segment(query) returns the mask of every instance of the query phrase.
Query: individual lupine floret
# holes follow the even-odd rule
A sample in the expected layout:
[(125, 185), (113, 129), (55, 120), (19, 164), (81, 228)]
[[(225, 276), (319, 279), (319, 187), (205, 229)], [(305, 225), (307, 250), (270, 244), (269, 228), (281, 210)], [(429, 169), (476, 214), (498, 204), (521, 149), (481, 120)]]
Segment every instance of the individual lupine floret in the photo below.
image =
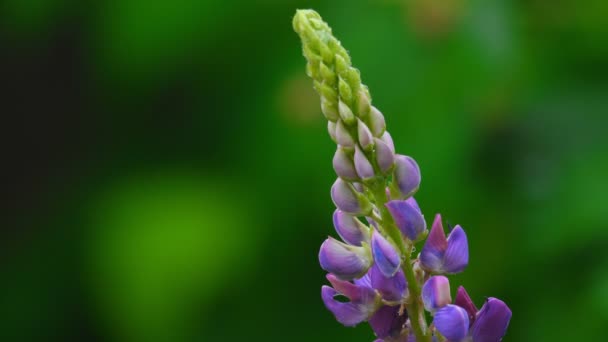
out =
[(421, 176), (419, 167), (415, 160), (409, 156), (399, 155), (395, 155), (395, 166), (393, 174), (393, 184), (399, 192), (402, 198), (407, 198), (413, 195), (419, 188), (421, 180)]
[(403, 234), (409, 239), (413, 241), (416, 241), (426, 229), (426, 223), (419, 209), (413, 206), (412, 203), (406, 200), (392, 200), (387, 203), (386, 206), (390, 213), (396, 225)]
[(384, 174), (388, 174), (393, 167), (395, 158), (394, 151), (385, 141), (378, 138), (374, 138), (376, 149), (376, 160), (381, 172)]
[(450, 274), (462, 272), (468, 264), (468, 244), (466, 235), (463, 229), (458, 225), (452, 230), (447, 238), (443, 229), (441, 215), (437, 214), (426, 242), (420, 254), (420, 260), (422, 268), (435, 274), (446, 273)]
[(370, 179), (375, 176), (375, 172), (372, 165), (361, 149), (357, 146), (355, 146), (354, 161), (355, 168), (360, 178), (364, 180)]
[(437, 329), (442, 335), (451, 340), (458, 341), (463, 340), (475, 342), (499, 342), (505, 334), (509, 324), (512, 313), (508, 306), (502, 301), (496, 298), (490, 297), (478, 312), (475, 306), (464, 289), (460, 286), (455, 302), (456, 305), (448, 305), (438, 310), (435, 315), (434, 324)]
[(333, 167), (336, 173), (340, 178), (351, 181), (359, 178), (352, 159), (348, 155), (344, 148), (339, 146), (337, 149), (332, 161)]
[(370, 214), (373, 208), (371, 203), (367, 197), (355, 189), (353, 185), (346, 182), (339, 178), (332, 184), (331, 193), (331, 197), (337, 208), (352, 215), (363, 216)]
[(370, 247), (365, 243), (361, 246), (352, 246), (339, 241), (329, 236), (321, 246), (319, 253), (319, 261), (323, 269), (333, 274), (341, 279), (348, 280), (358, 278), (366, 274), (372, 263), (372, 259)]
[(434, 312), (439, 309), (452, 302), (450, 291), (450, 287), (448, 279), (444, 276), (431, 276), (425, 283), (422, 289), (422, 297), (424, 305), (426, 310), (430, 312)]
[(336, 231), (345, 242), (351, 245), (357, 246), (361, 246), (363, 241), (364, 242), (370, 243), (370, 229), (357, 218), (338, 209), (335, 209), (333, 216), (333, 223)]
[[(368, 319), (378, 308), (381, 304), (379, 295), (370, 287), (357, 285), (347, 281), (341, 280), (332, 274), (328, 274), (327, 278), (334, 288), (324, 285), (322, 288), (322, 299), (326, 306), (334, 315), (339, 322), (346, 326), (354, 326)], [(334, 298), (339, 295), (342, 295), (348, 298), (350, 302), (340, 302)]]

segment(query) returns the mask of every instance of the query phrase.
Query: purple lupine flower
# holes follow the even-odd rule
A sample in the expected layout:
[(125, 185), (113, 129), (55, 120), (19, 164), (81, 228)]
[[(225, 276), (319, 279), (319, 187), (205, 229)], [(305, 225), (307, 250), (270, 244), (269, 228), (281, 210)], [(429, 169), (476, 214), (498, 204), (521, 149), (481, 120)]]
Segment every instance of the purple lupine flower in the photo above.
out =
[(354, 148), (355, 144), (355, 142), (342, 120), (338, 120), (336, 126), (336, 132), (335, 130), (336, 139), (339, 145), (345, 148)]
[(421, 180), (421, 175), (419, 167), (415, 160), (409, 156), (399, 155), (395, 155), (395, 168), (393, 174), (394, 180), (396, 183), (397, 187), (401, 194), (402, 198), (407, 198), (413, 195), (419, 188)]
[(426, 230), (426, 223), (419, 209), (413, 206), (412, 203), (405, 200), (392, 200), (387, 203), (386, 206), (394, 220), (395, 223), (402, 233), (408, 238), (413, 241), (417, 240), (421, 233)]
[(354, 216), (348, 214), (338, 209), (335, 209), (333, 217), (333, 223), (336, 231), (342, 239), (342, 240), (351, 245), (361, 246), (362, 242), (369, 242), (370, 239), (369, 234), (370, 229)]
[[(341, 280), (332, 274), (328, 274), (327, 278), (334, 288), (327, 286), (322, 286), (322, 299), (328, 310), (332, 312), (337, 320), (345, 326), (354, 326), (368, 319), (379, 307), (379, 296), (371, 287), (357, 285), (347, 281)], [(335, 299), (339, 294), (349, 299), (349, 302), (342, 302)]]
[(389, 338), (394, 339), (399, 338), (408, 317), (406, 313), (400, 314), (399, 306), (383, 306), (375, 312), (373, 316), (369, 319), (369, 323), (377, 337), (381, 339)]
[(361, 246), (352, 246), (339, 241), (329, 236), (321, 246), (319, 253), (319, 261), (322, 268), (327, 271), (344, 280), (349, 280), (363, 276), (372, 264), (371, 252), (369, 246), (365, 245)]
[(404, 299), (408, 294), (407, 282), (402, 270), (398, 270), (393, 276), (387, 277), (382, 273), (377, 265), (373, 265), (364, 279), (368, 279), (369, 283), (369, 286), (374, 288), (381, 294), (383, 299), (393, 302), (398, 302)]
[(354, 163), (355, 168), (360, 178), (364, 179), (369, 179), (375, 177), (375, 172), (370, 162), (361, 149), (357, 146), (355, 146)]
[(425, 283), (422, 289), (422, 297), (424, 306), (426, 310), (430, 312), (434, 312), (452, 302), (450, 291), (450, 286), (447, 277), (443, 276), (431, 276)]
[(440, 214), (437, 214), (426, 242), (420, 254), (420, 259), (422, 268), (430, 272), (437, 273), (450, 273), (448, 274), (458, 273), (464, 270), (468, 264), (468, 244), (466, 235), (464, 231), (460, 226), (456, 226), (446, 239)]
[(388, 131), (385, 131), (381, 137), (380, 139), (390, 148), (393, 153), (395, 153), (395, 149), (394, 142), (392, 138), (392, 137)]
[(373, 230), (372, 237), (371, 248), (375, 263), (383, 274), (388, 277), (392, 277), (399, 269), (400, 265), (400, 255), (390, 242), (385, 238), (376, 230)]
[(454, 304), (459, 306), (463, 308), (468, 312), (470, 324), (474, 322), (476, 314), (478, 310), (474, 303), (471, 299), (463, 286), (459, 286), (456, 297), (454, 301)]
[(476, 316), (476, 318), (471, 328), (471, 335), (474, 342), (499, 342), (505, 334), (509, 324), (512, 314), (512, 313), (508, 306), (502, 301), (496, 298), (490, 297), (482, 307)]
[(388, 144), (381, 139), (375, 138), (376, 154), (376, 160), (379, 167), (381, 171), (385, 174), (390, 171), (394, 164), (394, 152)]

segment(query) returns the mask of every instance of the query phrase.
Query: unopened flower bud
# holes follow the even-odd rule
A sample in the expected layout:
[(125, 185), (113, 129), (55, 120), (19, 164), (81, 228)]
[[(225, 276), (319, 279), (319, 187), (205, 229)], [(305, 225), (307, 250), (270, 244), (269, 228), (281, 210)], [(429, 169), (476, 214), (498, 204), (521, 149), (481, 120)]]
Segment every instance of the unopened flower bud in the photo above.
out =
[(422, 290), (422, 297), (425, 309), (430, 312), (434, 312), (439, 309), (451, 303), (452, 301), (450, 291), (450, 287), (449, 282), (447, 277), (443, 276), (431, 276), (425, 283)]
[(376, 230), (373, 230), (372, 237), (372, 242), (371, 246), (375, 264), (386, 277), (392, 277), (399, 270), (400, 264), (400, 255), (391, 243)]
[(354, 180), (358, 179), (358, 175), (354, 165), (353, 161), (342, 147), (338, 147), (335, 153), (332, 161), (333, 167), (337, 175), (342, 178), (348, 180)]
[(365, 216), (370, 214), (373, 208), (371, 203), (368, 198), (361, 193), (357, 191), (345, 181), (339, 178), (338, 178), (332, 186), (331, 191), (331, 196), (332, 200), (338, 209), (350, 214), (360, 216)]
[(338, 209), (336, 209), (333, 215), (333, 222), (335, 229), (340, 236), (346, 243), (357, 246), (361, 246), (363, 242), (369, 242), (370, 235), (369, 228), (365, 225), (356, 217), (348, 214)]
[(358, 112), (358, 116), (362, 118), (366, 118), (368, 115), (371, 108), (371, 99), (368, 91), (366, 86), (362, 85), (360, 89), (359, 90), (357, 98)]
[(393, 180), (396, 184), (402, 198), (407, 198), (413, 195), (418, 189), (420, 185), (421, 177), (420, 170), (415, 160), (408, 156), (400, 155), (395, 155), (395, 168), (393, 174)]
[(337, 108), (336, 104), (330, 101), (323, 97), (321, 97), (321, 106), (322, 112), (328, 121), (333, 122), (337, 121), (339, 118), (338, 108)]
[(328, 236), (321, 246), (319, 253), (319, 261), (322, 268), (343, 280), (351, 280), (365, 275), (372, 264), (370, 247), (366, 244), (360, 247), (346, 244)]
[(375, 173), (373, 167), (365, 155), (359, 147), (355, 145), (354, 163), (357, 173), (361, 179), (369, 179), (374, 177)]
[(382, 173), (385, 174), (390, 171), (394, 164), (394, 157), (395, 159), (394, 153), (388, 145), (384, 141), (377, 138), (374, 138), (376, 150), (376, 160), (379, 167)]
[(359, 119), (358, 122), (358, 128), (357, 126), (358, 133), (358, 137), (359, 143), (363, 150), (367, 151), (371, 151), (374, 145), (374, 138), (371, 132), (364, 122)]
[(478, 310), (474, 303), (463, 286), (460, 286), (458, 289), (457, 294), (454, 301), (454, 304), (459, 306), (465, 309), (469, 316), (469, 320), (471, 324), (475, 321), (476, 314)]
[(381, 137), (386, 129), (386, 125), (384, 117), (382, 113), (375, 107), (371, 106), (368, 120), (368, 124), (370, 129), (372, 133), (375, 137)]
[(395, 153), (395, 149), (394, 144), (392, 137), (388, 131), (385, 131), (381, 137), (380, 138), (381, 140), (387, 144), (393, 153)]
[(351, 109), (343, 101), (339, 101), (339, 106), (338, 104), (339, 109), (339, 113), (340, 117), (346, 124), (347, 125), (351, 126), (352, 125), (356, 122), (356, 118)]
[(354, 148), (355, 144), (355, 142), (353, 138), (350, 134), (350, 133), (344, 124), (343, 120), (338, 120), (336, 126), (336, 138), (339, 145), (346, 148)]
[(327, 129), (331, 139), (336, 143), (337, 143), (336, 130), (336, 123), (328, 120)]

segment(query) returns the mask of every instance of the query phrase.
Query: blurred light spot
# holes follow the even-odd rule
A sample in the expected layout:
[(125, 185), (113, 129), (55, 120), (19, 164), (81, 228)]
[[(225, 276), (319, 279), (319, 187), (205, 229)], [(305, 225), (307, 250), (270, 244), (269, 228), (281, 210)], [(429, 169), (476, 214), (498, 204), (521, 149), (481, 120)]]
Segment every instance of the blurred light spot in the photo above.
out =
[(278, 93), (278, 101), (279, 112), (282, 113), (289, 122), (298, 125), (303, 125), (310, 124), (317, 121), (322, 115), (320, 108), (319, 98), (313, 89), (312, 85), (312, 81), (304, 76), (299, 71), (298, 76), (293, 76), (285, 80)]
[(465, 6), (465, 0), (404, 0), (407, 15), (406, 22), (407, 24), (411, 23), (415, 32), (423, 39), (431, 40), (440, 39), (454, 31), (463, 13)]

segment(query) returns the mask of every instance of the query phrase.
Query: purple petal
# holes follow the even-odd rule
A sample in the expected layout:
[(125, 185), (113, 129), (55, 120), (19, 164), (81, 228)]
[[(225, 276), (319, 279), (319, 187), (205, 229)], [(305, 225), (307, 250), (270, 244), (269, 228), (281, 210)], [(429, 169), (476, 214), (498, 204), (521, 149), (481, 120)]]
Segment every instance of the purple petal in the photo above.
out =
[(421, 178), (420, 170), (417, 163), (410, 156), (396, 155), (395, 158), (395, 167), (393, 179), (395, 180), (403, 198), (411, 197), (418, 189), (420, 184)]
[(333, 215), (333, 223), (335, 228), (337, 232), (344, 241), (351, 245), (361, 246), (361, 242), (366, 241), (368, 242), (368, 235), (369, 229), (360, 221), (355, 217), (344, 212), (338, 209), (336, 209)]
[(419, 212), (422, 214), (421, 210), (417, 202), (414, 197), (410, 197), (405, 201), (413, 207)]
[(347, 245), (331, 237), (325, 240), (321, 246), (319, 254), (319, 260), (322, 268), (331, 273), (344, 280), (349, 280), (363, 276), (367, 271), (371, 265), (372, 261), (369, 251), (369, 247), (360, 247)]
[(399, 306), (383, 306), (369, 319), (369, 323), (378, 338), (385, 338), (390, 337), (395, 338), (399, 336), (407, 319), (407, 314), (399, 315)]
[(358, 179), (358, 175), (355, 168), (354, 163), (344, 150), (344, 149), (339, 146), (334, 155), (332, 162), (333, 167), (335, 171), (338, 176), (344, 179), (351, 180)]
[(401, 301), (407, 294), (407, 283), (403, 271), (399, 270), (393, 277), (386, 277), (380, 270), (377, 265), (373, 265), (368, 272), (371, 287), (379, 291), (383, 299), (390, 301)]
[(442, 224), (441, 214), (437, 214), (434, 221), (430, 232), (424, 245), (420, 255), (420, 261), (423, 268), (429, 271), (437, 273), (441, 271), (443, 264), (443, 257), (448, 245)]
[(434, 318), (434, 325), (439, 332), (450, 341), (459, 341), (467, 335), (469, 327), (469, 321), (467, 311), (458, 306), (450, 304), (436, 311)]
[(341, 280), (331, 273), (325, 276), (335, 289), (341, 294), (345, 296), (350, 299), (350, 301), (357, 303), (364, 303), (367, 305), (372, 305), (376, 302), (377, 296), (376, 292), (370, 287), (358, 285), (356, 283), (352, 283), (348, 281)]
[(372, 284), (371, 283), (371, 276), (370, 274), (373, 267), (374, 269), (373, 265), (364, 276), (360, 278), (354, 280), (354, 282), (356, 285), (365, 287), (369, 288), (373, 288)]
[(374, 177), (375, 173), (373, 167), (365, 155), (357, 145), (355, 148), (354, 161), (355, 168), (360, 178), (364, 179), (368, 179)]
[(469, 318), (470, 324), (474, 324), (476, 314), (478, 310), (474, 303), (469, 296), (464, 287), (460, 286), (458, 289), (454, 304), (463, 308), (467, 311)]
[(426, 223), (421, 213), (406, 201), (404, 200), (395, 200), (387, 202), (386, 206), (391, 214), (397, 226), (401, 231), (405, 235), (411, 240), (416, 240), (419, 235), (426, 229)]
[(499, 299), (490, 297), (486, 302), (478, 313), (475, 321), (472, 327), (472, 336), (474, 342), (499, 342), (505, 334), (509, 324), (512, 315), (511, 311), (505, 303)]
[(385, 276), (390, 277), (396, 273), (400, 265), (400, 256), (391, 243), (376, 230), (373, 230), (371, 246), (375, 264)]
[(340, 295), (337, 291), (328, 286), (322, 286), (322, 299), (327, 309), (333, 313), (337, 321), (346, 326), (354, 326), (363, 321), (366, 320), (371, 313), (369, 308), (364, 305), (352, 302), (343, 303), (334, 299), (335, 296)]
[(450, 291), (450, 287), (449, 282), (447, 277), (443, 276), (432, 276), (427, 280), (423, 286), (422, 291), (422, 297), (424, 305), (426, 310), (430, 312), (434, 312), (452, 302)]
[(332, 184), (331, 193), (331, 198), (337, 208), (347, 213), (355, 215), (364, 215), (369, 213), (372, 208), (371, 203), (361, 194), (353, 190), (346, 182), (339, 178)]
[(383, 141), (375, 137), (376, 155), (376, 160), (378, 165), (380, 169), (383, 173), (387, 173), (393, 167), (394, 163), (394, 157), (395, 159), (394, 153), (388, 145)]
[(447, 248), (444, 257), (444, 270), (448, 273), (458, 273), (463, 271), (467, 267), (469, 258), (467, 237), (463, 229), (458, 224), (447, 237)]
[(372, 148), (374, 143), (373, 136), (369, 128), (360, 120), (358, 120), (358, 137), (359, 143), (364, 150), (368, 151)]

